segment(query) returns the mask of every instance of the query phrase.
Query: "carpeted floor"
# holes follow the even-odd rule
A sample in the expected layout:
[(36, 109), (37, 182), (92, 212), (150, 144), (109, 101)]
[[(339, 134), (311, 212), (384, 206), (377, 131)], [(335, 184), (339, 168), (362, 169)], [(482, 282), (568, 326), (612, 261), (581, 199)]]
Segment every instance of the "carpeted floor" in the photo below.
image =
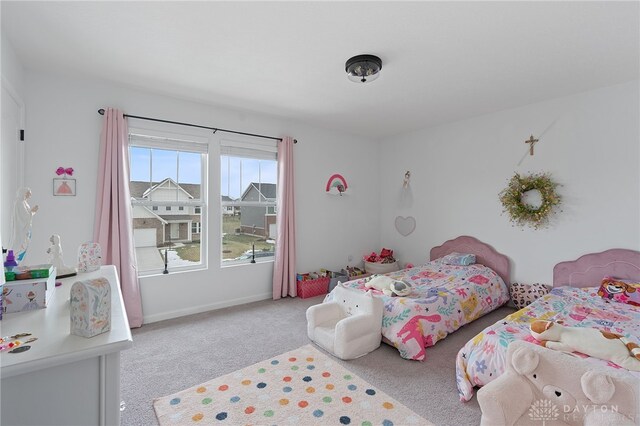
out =
[[(134, 348), (122, 352), (122, 397), (126, 407), (122, 414), (122, 425), (156, 425), (157, 421), (152, 407), (153, 400), (179, 391), (307, 344), (305, 311), (309, 306), (322, 302), (322, 297), (307, 299), (284, 299), (277, 301), (263, 301), (146, 325), (133, 331)], [(457, 331), (427, 350), (427, 360), (423, 362), (403, 360), (394, 348), (384, 344), (376, 351), (356, 360), (339, 362), (347, 368), (428, 420), (438, 425), (478, 425), (480, 420), (480, 412), (475, 398), (467, 403), (459, 402), (455, 380), (455, 357), (460, 347), (485, 327), (514, 311), (510, 308), (500, 308)]]

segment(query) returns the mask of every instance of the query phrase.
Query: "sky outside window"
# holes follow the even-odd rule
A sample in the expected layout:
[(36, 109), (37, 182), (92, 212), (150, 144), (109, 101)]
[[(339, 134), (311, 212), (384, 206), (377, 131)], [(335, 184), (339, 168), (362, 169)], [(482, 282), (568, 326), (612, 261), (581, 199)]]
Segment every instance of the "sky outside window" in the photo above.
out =
[(153, 182), (159, 182), (167, 178), (170, 178), (179, 183), (185, 183), (200, 184), (202, 171), (201, 166), (201, 154), (188, 152), (180, 152), (173, 150), (154, 149), (130, 146), (131, 180), (149, 182), (151, 177)]
[(274, 160), (262, 160), (225, 156), (221, 156), (221, 195), (228, 196), (233, 199), (239, 199), (248, 186), (251, 182), (272, 183), (277, 183), (277, 162)]

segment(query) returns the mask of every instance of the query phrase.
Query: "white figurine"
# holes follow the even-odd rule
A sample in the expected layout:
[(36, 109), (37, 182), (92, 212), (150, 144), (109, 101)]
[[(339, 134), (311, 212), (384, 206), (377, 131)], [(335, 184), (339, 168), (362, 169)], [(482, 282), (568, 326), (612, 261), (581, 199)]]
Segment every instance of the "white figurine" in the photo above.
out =
[(20, 262), (24, 259), (27, 249), (31, 240), (32, 218), (38, 210), (39, 206), (30, 207), (28, 200), (32, 196), (30, 188), (22, 188), (17, 191), (14, 207), (12, 229), (12, 236), (9, 243), (9, 248), (14, 251), (16, 260)]
[(77, 274), (77, 269), (69, 267), (64, 264), (63, 255), (61, 244), (60, 236), (56, 234), (52, 234), (50, 238), (51, 246), (46, 250), (49, 255), (49, 263), (56, 267), (56, 274), (57, 278), (75, 275)]

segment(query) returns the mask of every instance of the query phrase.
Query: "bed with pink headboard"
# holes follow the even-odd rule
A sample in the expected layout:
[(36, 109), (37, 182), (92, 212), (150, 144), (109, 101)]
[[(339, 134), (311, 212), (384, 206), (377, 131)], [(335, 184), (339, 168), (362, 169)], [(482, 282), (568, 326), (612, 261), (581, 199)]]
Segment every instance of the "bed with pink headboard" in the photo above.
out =
[[(598, 295), (598, 289), (604, 277), (612, 277), (640, 282), (640, 252), (627, 249), (611, 249), (602, 252), (587, 254), (575, 260), (558, 263), (553, 270), (553, 288), (550, 294), (543, 296), (530, 305), (514, 313), (486, 328), (472, 339), (459, 351), (456, 361), (456, 378), (460, 399), (466, 401), (473, 397), (473, 386), (484, 386), (504, 372), (507, 346), (513, 341), (524, 340), (534, 344), (539, 344), (529, 333), (529, 322), (538, 319), (553, 321), (562, 321), (567, 326), (590, 327), (626, 336), (630, 340), (640, 343), (640, 307), (609, 300)], [(617, 365), (596, 358), (586, 357), (587, 361), (620, 369)], [(639, 377), (637, 372), (629, 372)]]
[(430, 260), (433, 261), (443, 257), (454, 252), (460, 253), (473, 254), (476, 256), (476, 263), (487, 266), (496, 272), (503, 280), (505, 284), (509, 285), (510, 281), (510, 265), (509, 258), (505, 255), (498, 252), (491, 246), (471, 236), (459, 236), (459, 237), (449, 240), (438, 246), (432, 248), (430, 252)]
[(567, 261), (559, 263), (553, 268), (553, 287), (565, 286), (569, 286), (577, 288), (588, 287), (593, 287), (599, 285), (603, 277), (608, 276), (612, 276), (620, 279), (635, 280), (640, 280), (640, 252), (634, 250), (624, 249), (611, 249), (598, 253), (586, 254), (573, 261)]
[[(427, 358), (426, 349), (464, 325), (501, 306), (509, 300), (508, 284), (510, 271), (508, 257), (499, 253), (491, 246), (473, 237), (463, 236), (448, 240), (430, 251), (430, 262), (387, 274), (392, 279), (408, 284), (411, 288), (408, 295), (401, 297), (394, 297), (383, 294), (379, 289), (372, 289), (374, 296), (382, 298), (385, 306), (382, 322), (382, 330), (383, 340), (395, 347), (403, 358), (421, 361)], [(454, 252), (476, 255), (476, 263), (468, 265), (452, 265), (453, 259), (446, 260), (441, 258)], [(365, 278), (346, 282), (342, 286), (361, 291), (369, 291), (367, 278)], [(331, 292), (324, 301), (334, 300)]]

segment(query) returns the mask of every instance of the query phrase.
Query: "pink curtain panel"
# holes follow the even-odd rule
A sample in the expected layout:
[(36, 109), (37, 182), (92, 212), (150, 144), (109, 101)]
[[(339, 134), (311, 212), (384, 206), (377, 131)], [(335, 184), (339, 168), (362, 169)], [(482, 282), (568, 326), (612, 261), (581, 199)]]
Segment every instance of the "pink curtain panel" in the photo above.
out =
[(103, 127), (101, 135), (95, 221), (94, 226), (94, 241), (99, 243), (102, 250), (103, 264), (114, 264), (119, 274), (122, 293), (130, 327), (135, 328), (143, 324), (142, 305), (134, 249), (129, 181), (128, 140), (128, 126), (123, 113), (117, 109), (107, 108), (104, 116)]
[(296, 290), (295, 257), (295, 214), (294, 191), (294, 164), (293, 151), (294, 139), (286, 136), (278, 145), (278, 183), (277, 187), (279, 204), (277, 214), (277, 226), (276, 247), (273, 280), (273, 300), (288, 296), (294, 297), (298, 294)]

